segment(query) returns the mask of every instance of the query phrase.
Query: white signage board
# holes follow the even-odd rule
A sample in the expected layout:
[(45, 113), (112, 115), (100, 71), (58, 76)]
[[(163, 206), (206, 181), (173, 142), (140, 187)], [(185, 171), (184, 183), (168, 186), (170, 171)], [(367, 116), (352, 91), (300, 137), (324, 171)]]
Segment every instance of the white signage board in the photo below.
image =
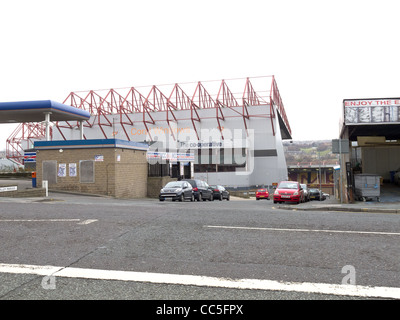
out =
[(9, 186), (5, 187), (0, 187), (0, 192), (15, 191), (17, 190), (17, 186)]
[(392, 123), (400, 123), (400, 98), (396, 99), (374, 99), (352, 100), (343, 100), (344, 108), (344, 114), (345, 124), (369, 124)]

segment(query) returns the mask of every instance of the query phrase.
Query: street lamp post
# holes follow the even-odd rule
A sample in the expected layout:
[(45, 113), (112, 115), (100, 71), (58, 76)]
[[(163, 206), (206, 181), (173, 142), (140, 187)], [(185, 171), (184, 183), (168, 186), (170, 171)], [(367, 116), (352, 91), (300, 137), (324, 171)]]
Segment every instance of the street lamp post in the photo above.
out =
[(319, 193), (320, 193), (319, 197), (319, 201), (321, 201), (322, 195), (322, 189), (321, 182), (322, 176), (321, 169), (321, 165), (320, 152), (318, 152), (319, 164)]

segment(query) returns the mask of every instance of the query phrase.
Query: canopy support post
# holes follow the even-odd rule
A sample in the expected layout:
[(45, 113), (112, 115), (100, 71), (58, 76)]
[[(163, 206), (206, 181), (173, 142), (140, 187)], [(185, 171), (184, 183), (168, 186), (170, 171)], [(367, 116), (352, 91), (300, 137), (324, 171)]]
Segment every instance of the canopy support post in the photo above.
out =
[(50, 141), (50, 118), (51, 112), (47, 112), (43, 113), (45, 114), (45, 127), (46, 125), (45, 131), (45, 135), (46, 141)]

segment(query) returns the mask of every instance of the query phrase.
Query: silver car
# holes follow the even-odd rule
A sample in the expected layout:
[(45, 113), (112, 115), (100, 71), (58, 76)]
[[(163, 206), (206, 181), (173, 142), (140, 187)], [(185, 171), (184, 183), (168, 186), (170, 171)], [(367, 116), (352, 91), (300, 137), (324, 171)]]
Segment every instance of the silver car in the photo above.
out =
[(304, 202), (310, 201), (310, 195), (308, 189), (307, 184), (300, 184), (301, 188), (303, 189), (304, 195)]
[(166, 199), (172, 199), (172, 201), (178, 200), (182, 202), (186, 199), (190, 199), (190, 201), (194, 201), (194, 197), (193, 190), (191, 184), (185, 181), (171, 181), (166, 184), (160, 191), (159, 198), (160, 201), (164, 201)]

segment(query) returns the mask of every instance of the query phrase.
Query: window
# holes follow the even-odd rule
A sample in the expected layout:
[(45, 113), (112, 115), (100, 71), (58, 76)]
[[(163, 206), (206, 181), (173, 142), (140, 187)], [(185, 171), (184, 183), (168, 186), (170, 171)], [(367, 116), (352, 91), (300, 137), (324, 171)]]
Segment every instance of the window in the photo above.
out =
[(83, 183), (94, 183), (95, 181), (95, 172), (94, 161), (92, 160), (81, 160), (80, 163), (79, 167), (80, 169), (80, 182)]
[(246, 165), (246, 148), (224, 148), (220, 149), (197, 149), (197, 156), (195, 159), (194, 172), (235, 172), (237, 168), (244, 168)]
[(57, 183), (57, 161), (53, 160), (42, 161), (42, 169), (43, 175), (42, 179), (48, 181), (49, 186)]
[(148, 167), (148, 176), (150, 177), (154, 177), (169, 176), (170, 174), (170, 168), (169, 163), (163, 164), (165, 163), (160, 163), (150, 164), (149, 162)]

